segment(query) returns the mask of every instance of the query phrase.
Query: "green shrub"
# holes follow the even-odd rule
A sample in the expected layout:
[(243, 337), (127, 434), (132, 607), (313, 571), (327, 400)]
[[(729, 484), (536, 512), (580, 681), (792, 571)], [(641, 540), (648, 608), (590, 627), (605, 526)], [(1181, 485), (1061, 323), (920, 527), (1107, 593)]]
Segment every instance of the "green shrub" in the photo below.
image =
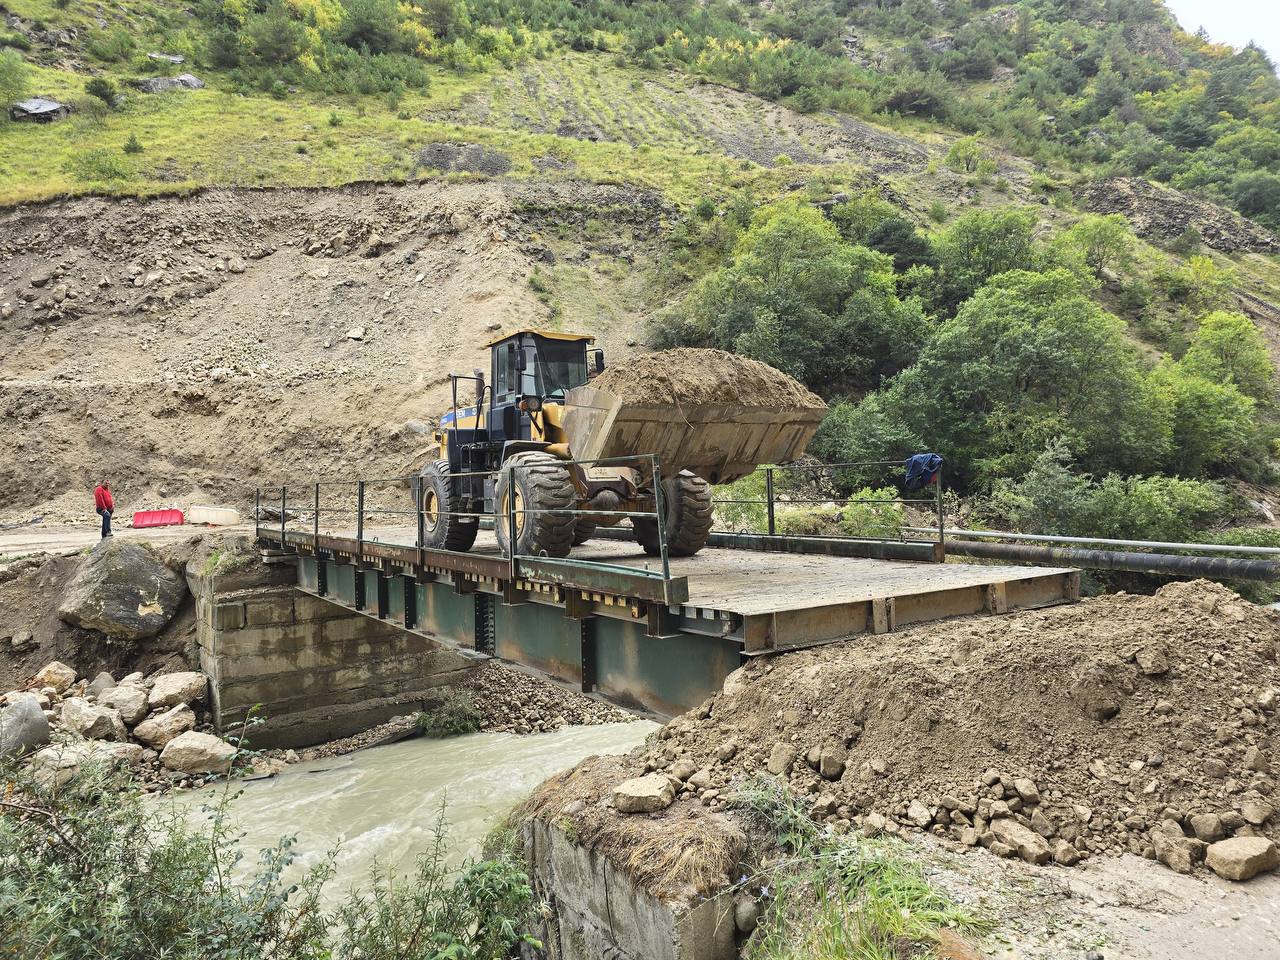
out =
[(900, 496), (897, 490), (890, 488), (861, 488), (850, 492), (845, 498), (853, 502), (830, 506), (789, 507), (784, 504), (778, 506), (776, 518), (778, 533), (791, 536), (829, 536), (885, 538), (897, 538), (902, 536), (902, 527), (905, 521), (905, 509), (902, 504), (893, 502)]
[(85, 83), (85, 92), (101, 101), (109, 107), (115, 106), (118, 95), (118, 91), (113, 81), (108, 78), (100, 77), (94, 77)]
[(136, 133), (131, 132), (130, 136), (122, 148), (125, 154), (137, 154), (143, 152), (144, 148), (137, 138)]
[(482, 722), (482, 715), (468, 694), (454, 691), (449, 693), (439, 704), (417, 714), (416, 723), (418, 728), (424, 736), (432, 738), (442, 738), (478, 732)]
[(132, 56), (136, 48), (136, 41), (132, 32), (123, 26), (119, 26), (109, 31), (97, 31), (91, 34), (86, 48), (90, 55), (101, 61), (112, 63), (124, 62)]
[(12, 960), (79, 960), (161, 956), (174, 960), (241, 960), (248, 957), (296, 960), (321, 958), (394, 957), (406, 960), (487, 960), (508, 956), (525, 938), (520, 932), (531, 917), (533, 895), (526, 874), (511, 855), (463, 865), (459, 873), (445, 862), (446, 836), (442, 810), (430, 849), (418, 859), (414, 875), (394, 881), (375, 867), (365, 888), (352, 890), (336, 908), (325, 908), (321, 893), (334, 877), (335, 851), (291, 884), (282, 875), (297, 860), (292, 837), (261, 851), (255, 864), (244, 861), (225, 791), (195, 819), (184, 807), (148, 796), (124, 773), (85, 765), (71, 782), (54, 790), (39, 785), (26, 767), (11, 765), (0, 770), (5, 789), (0, 802), (0, 943)]
[(64, 164), (64, 169), (74, 180), (84, 183), (111, 183), (129, 180), (135, 176), (135, 170), (127, 160), (114, 152), (103, 148), (94, 148), (72, 154)]

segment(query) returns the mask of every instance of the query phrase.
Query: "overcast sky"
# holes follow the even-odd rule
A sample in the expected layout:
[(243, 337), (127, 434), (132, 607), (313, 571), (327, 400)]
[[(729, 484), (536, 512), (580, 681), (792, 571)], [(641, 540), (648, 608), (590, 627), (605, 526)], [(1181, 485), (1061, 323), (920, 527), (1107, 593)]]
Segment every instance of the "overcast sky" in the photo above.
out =
[(1265, 50), (1273, 62), (1280, 61), (1280, 5), (1273, 0), (1165, 0), (1166, 5), (1174, 14), (1183, 28), (1189, 32), (1195, 32), (1200, 26), (1204, 26), (1213, 41), (1228, 43), (1238, 48), (1252, 40)]

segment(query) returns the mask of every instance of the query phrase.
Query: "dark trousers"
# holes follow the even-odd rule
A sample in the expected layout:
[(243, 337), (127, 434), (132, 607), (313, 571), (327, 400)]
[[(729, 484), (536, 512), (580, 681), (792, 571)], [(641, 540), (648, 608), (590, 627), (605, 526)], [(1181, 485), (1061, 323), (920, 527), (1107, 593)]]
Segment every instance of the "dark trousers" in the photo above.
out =
[(112, 511), (104, 509), (97, 509), (96, 511), (102, 518), (101, 532), (103, 539), (111, 535), (111, 523)]

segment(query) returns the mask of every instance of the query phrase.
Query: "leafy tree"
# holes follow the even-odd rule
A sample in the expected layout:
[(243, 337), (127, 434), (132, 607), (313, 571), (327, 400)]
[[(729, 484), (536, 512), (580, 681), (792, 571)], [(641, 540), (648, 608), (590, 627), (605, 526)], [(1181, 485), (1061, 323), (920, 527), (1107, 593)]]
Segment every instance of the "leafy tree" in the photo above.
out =
[(1274, 369), (1271, 357), (1260, 331), (1249, 318), (1238, 312), (1215, 311), (1202, 319), (1180, 364), (1187, 371), (1212, 382), (1234, 384), (1245, 395), (1259, 401), (1269, 400), (1273, 394)]
[(917, 230), (914, 224), (904, 218), (896, 216), (883, 221), (870, 232), (866, 241), (867, 247), (893, 257), (895, 271), (903, 272), (917, 265), (935, 266), (937, 261), (931, 242)]
[(1280, 176), (1266, 171), (1256, 171), (1238, 176), (1231, 186), (1231, 193), (1235, 204), (1241, 212), (1271, 227), (1280, 227)]
[(21, 54), (14, 50), (0, 50), (0, 109), (0, 121), (8, 116), (7, 105), (22, 98), (28, 93), (29, 81), (27, 64)]
[(1033, 212), (1014, 209), (990, 211), (972, 211), (958, 218), (942, 235), (935, 247), (944, 281), (944, 302), (953, 307), (967, 298), (990, 278), (1007, 271), (1035, 269), (1037, 258), (1032, 232), (1036, 221)]
[(1172, 445), (1167, 465), (1177, 473), (1187, 476), (1200, 476), (1211, 470), (1221, 471), (1240, 462), (1258, 442), (1254, 413), (1256, 403), (1231, 383), (1216, 383), (1190, 372), (1186, 367), (1165, 361), (1152, 373), (1151, 380), (1156, 393), (1170, 412), (1172, 427)]
[(989, 156), (979, 137), (975, 135), (958, 139), (951, 146), (945, 158), (947, 166), (960, 172), (973, 173), (977, 171), (981, 162)]
[(252, 16), (247, 22), (243, 31), (243, 36), (253, 61), (261, 66), (280, 66), (296, 59), (305, 47), (306, 36), (304, 27), (291, 17), (288, 10), (281, 2), (271, 3), (264, 13)]
[(384, 53), (394, 49), (400, 36), (398, 10), (395, 0), (343, 0), (346, 11), (339, 36), (343, 43), (354, 48), (365, 48), (374, 53)]
[(1087, 265), (1098, 275), (1108, 271), (1122, 271), (1131, 265), (1136, 241), (1127, 221), (1122, 215), (1114, 214), (1105, 216), (1087, 215), (1056, 239), (1056, 245), (1079, 253)]
[(898, 208), (882, 198), (874, 190), (868, 190), (832, 207), (831, 216), (845, 239), (856, 244), (864, 244), (871, 232), (882, 222), (898, 215)]
[(1137, 467), (1163, 455), (1168, 442), (1168, 423), (1153, 407), (1121, 320), (1099, 308), (1076, 274), (1061, 269), (1043, 273), (1008, 271), (987, 282), (925, 345), (916, 364), (897, 376), (885, 398), (886, 410), (901, 416), (906, 431), (922, 437), (954, 464), (952, 475), (967, 481), (985, 482), (1022, 473), (1049, 441), (1060, 437), (1079, 454), (1086, 468)]
[(735, 247), (731, 263), (707, 276), (690, 299), (694, 325), (707, 332), (707, 341), (774, 365), (827, 394), (864, 388), (911, 361), (928, 331), (918, 300), (898, 301), (890, 257), (844, 242), (835, 226), (813, 207), (790, 199), (759, 210)]

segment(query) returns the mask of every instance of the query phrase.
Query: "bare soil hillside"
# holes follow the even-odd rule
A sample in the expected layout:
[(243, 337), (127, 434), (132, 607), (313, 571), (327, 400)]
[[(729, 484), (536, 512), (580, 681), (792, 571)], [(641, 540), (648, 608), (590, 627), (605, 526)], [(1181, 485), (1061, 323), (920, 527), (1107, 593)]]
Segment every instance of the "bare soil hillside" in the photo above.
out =
[[(335, 190), (214, 190), (190, 196), (141, 200), (86, 198), (0, 211), (0, 400), (8, 454), (0, 460), (0, 522), (22, 520), (42, 511), (55, 519), (92, 514), (85, 492), (100, 475), (114, 478), (121, 510), (194, 500), (247, 503), (256, 484), (404, 471), (449, 398), (448, 375), (486, 364), (482, 343), (518, 326), (554, 324), (595, 333), (614, 355), (623, 351), (661, 291), (646, 282), (642, 264), (651, 263), (670, 212), (655, 195), (619, 187), (490, 182), (352, 187)], [(560, 305), (534, 293), (528, 278), (554, 264), (572, 265), (579, 295)]]

